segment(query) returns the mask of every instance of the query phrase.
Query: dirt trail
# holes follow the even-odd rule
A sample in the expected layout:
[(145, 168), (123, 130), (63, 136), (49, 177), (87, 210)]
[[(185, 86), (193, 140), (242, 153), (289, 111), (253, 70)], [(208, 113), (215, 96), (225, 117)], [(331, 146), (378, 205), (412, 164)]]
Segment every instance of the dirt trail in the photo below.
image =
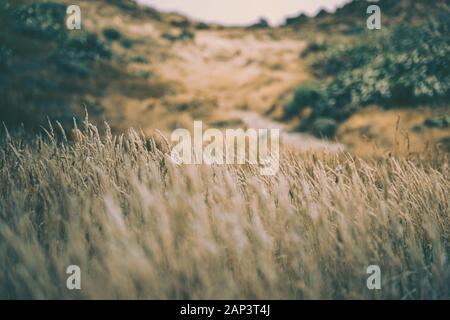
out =
[(208, 120), (225, 124), (240, 121), (245, 127), (260, 128), (280, 128), (282, 143), (298, 149), (325, 149), (331, 152), (337, 152), (343, 149), (342, 145), (315, 138), (310, 135), (290, 132), (284, 124), (262, 116), (279, 98), (283, 93), (290, 92), (300, 83), (308, 79), (305, 63), (299, 58), (299, 53), (305, 48), (305, 42), (300, 40), (260, 33), (251, 33), (247, 30), (235, 30), (231, 31), (198, 32), (194, 41), (190, 43), (178, 43), (172, 46), (172, 57), (159, 67), (159, 74), (163, 75), (167, 80), (181, 82), (184, 89), (184, 99), (205, 100), (212, 104), (213, 111)]
[(243, 108), (259, 111), (266, 109), (274, 102), (282, 92), (290, 89), (307, 77), (298, 55), (305, 46), (304, 42), (287, 39), (275, 40), (267, 35), (255, 35), (243, 30), (231, 32), (200, 32), (196, 34), (195, 42), (189, 43), (179, 43), (174, 46), (172, 51), (176, 58), (162, 65), (162, 72), (165, 76), (182, 82), (186, 90), (197, 97), (214, 98), (217, 102), (218, 109), (225, 110)]
[(126, 29), (131, 36), (147, 39), (138, 53), (147, 57), (151, 64), (136, 66), (138, 71), (149, 71), (164, 82), (175, 84), (174, 93), (162, 99), (144, 99), (126, 103), (126, 110), (120, 110), (120, 117), (140, 126), (151, 128), (157, 126), (161, 127), (168, 123), (167, 119), (171, 117), (170, 128), (188, 125), (195, 120), (202, 120), (213, 126), (219, 122), (221, 127), (238, 127), (279, 128), (284, 143), (296, 148), (305, 149), (324, 149), (335, 151), (342, 149), (340, 145), (320, 140), (304, 134), (289, 132), (285, 125), (263, 116), (274, 104), (279, 103), (281, 97), (292, 92), (301, 83), (309, 79), (306, 62), (298, 57), (307, 44), (295, 35), (281, 29), (250, 30), (243, 28), (232, 28), (217, 30), (196, 30), (194, 39), (190, 41), (172, 41), (162, 40), (162, 34), (167, 31), (164, 26), (153, 24), (136, 25), (120, 21), (122, 29)]

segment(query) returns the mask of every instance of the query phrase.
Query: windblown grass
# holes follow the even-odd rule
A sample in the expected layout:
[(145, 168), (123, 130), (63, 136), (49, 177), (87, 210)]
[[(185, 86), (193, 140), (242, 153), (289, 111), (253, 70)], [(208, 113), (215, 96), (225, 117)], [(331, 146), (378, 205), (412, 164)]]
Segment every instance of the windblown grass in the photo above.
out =
[[(166, 153), (168, 146), (148, 139), (133, 131), (121, 136), (113, 136), (107, 131), (102, 139), (94, 126), (87, 124), (85, 129), (73, 131), (73, 143), (50, 132), (47, 137), (37, 137), (31, 142), (2, 133), (0, 150), (0, 298), (157, 298), (270, 298), (302, 299), (321, 298), (356, 299), (385, 298), (450, 298), (450, 266), (448, 261), (450, 232), (448, 160), (444, 155), (428, 160), (387, 158), (376, 160), (364, 160), (348, 155), (304, 155), (282, 154), (280, 173), (273, 177), (261, 177), (257, 168), (250, 166), (178, 166), (172, 163)], [(82, 274), (82, 291), (69, 291), (66, 287), (66, 267), (73, 264), (80, 265)], [(366, 268), (373, 264), (381, 266), (383, 289), (371, 291), (366, 288)]]

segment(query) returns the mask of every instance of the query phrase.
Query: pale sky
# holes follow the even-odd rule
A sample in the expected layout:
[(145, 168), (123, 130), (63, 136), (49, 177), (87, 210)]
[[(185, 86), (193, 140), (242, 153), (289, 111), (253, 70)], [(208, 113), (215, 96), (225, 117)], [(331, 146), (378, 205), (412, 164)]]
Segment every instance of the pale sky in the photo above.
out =
[(177, 12), (200, 21), (221, 23), (227, 25), (246, 25), (257, 21), (260, 17), (264, 17), (272, 24), (281, 24), (287, 16), (295, 16), (302, 12), (310, 15), (314, 15), (322, 8), (333, 10), (345, 3), (350, 2), (349, 0), (135, 0), (142, 4), (147, 4), (161, 11)]

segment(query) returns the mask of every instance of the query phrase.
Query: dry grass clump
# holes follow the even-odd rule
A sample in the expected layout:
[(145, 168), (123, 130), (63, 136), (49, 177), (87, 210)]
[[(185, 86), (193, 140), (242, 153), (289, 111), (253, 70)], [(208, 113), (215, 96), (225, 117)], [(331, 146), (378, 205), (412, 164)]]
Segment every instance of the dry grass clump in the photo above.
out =
[[(102, 139), (94, 126), (87, 124), (83, 130), (74, 129), (73, 143), (52, 133), (29, 143), (2, 133), (0, 147), (0, 298), (157, 298), (255, 298), (310, 299), (321, 298), (356, 299), (385, 298), (450, 298), (450, 266), (448, 261), (450, 232), (448, 161), (444, 156), (430, 161), (392, 158), (368, 161), (347, 155), (304, 155), (282, 154), (280, 173), (273, 177), (260, 177), (258, 168), (249, 166), (177, 166), (155, 144), (134, 131), (116, 137), (107, 132)], [(73, 264), (81, 266), (82, 290), (69, 291), (66, 287), (66, 267)], [(370, 291), (366, 286), (366, 268), (373, 264), (381, 266), (383, 289)]]

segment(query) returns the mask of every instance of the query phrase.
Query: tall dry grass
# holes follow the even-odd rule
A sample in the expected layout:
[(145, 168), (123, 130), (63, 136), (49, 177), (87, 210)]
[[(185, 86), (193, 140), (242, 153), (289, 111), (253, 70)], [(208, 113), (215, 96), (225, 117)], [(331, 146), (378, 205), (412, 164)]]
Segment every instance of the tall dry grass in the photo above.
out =
[[(2, 132), (0, 150), (0, 298), (157, 298), (269, 298), (303, 299), (322, 298), (408, 298), (450, 298), (450, 280), (449, 249), (450, 229), (448, 160), (443, 156), (425, 160), (397, 159), (392, 157), (376, 160), (364, 160), (345, 154), (338, 155), (282, 154), (280, 173), (273, 177), (262, 177), (254, 166), (176, 166), (163, 151), (168, 148), (133, 131), (114, 137), (108, 131), (102, 139), (94, 126), (87, 124), (85, 129), (73, 131), (73, 143), (50, 131), (47, 137), (37, 137), (31, 143)], [(82, 290), (69, 291), (66, 287), (66, 267), (73, 264), (81, 266)], [(380, 265), (382, 276), (382, 289), (370, 291), (366, 286), (366, 267)]]

